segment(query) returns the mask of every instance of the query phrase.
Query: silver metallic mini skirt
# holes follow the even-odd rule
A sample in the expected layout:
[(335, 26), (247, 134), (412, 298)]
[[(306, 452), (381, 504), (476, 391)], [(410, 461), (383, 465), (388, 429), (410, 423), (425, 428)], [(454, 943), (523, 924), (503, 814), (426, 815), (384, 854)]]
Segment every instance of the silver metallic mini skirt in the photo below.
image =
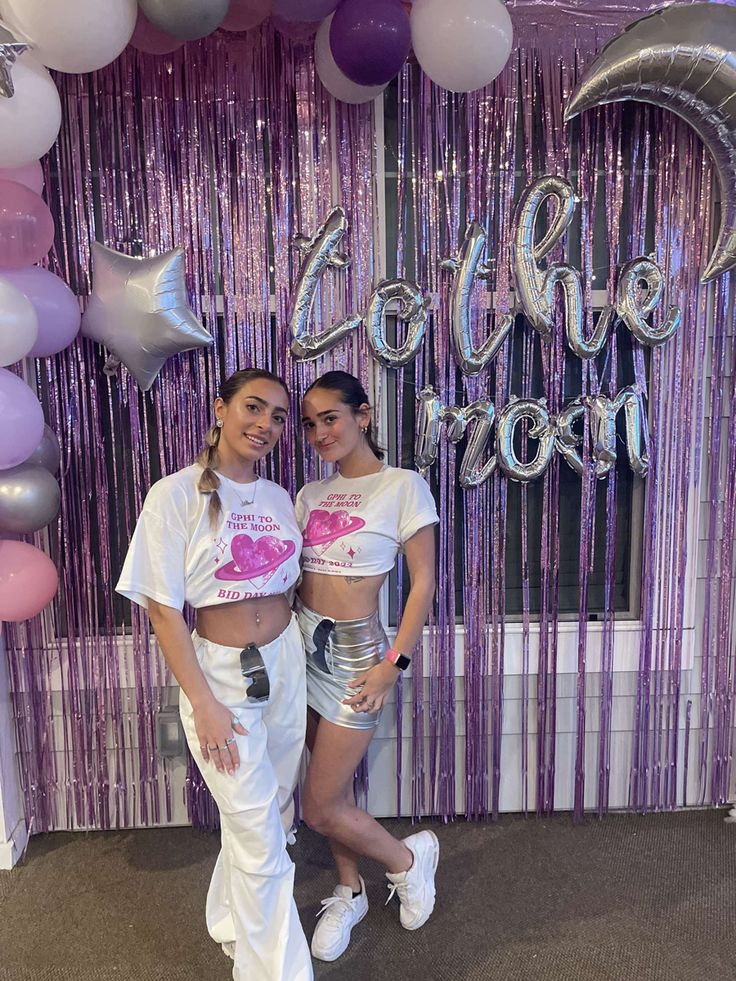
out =
[(342, 727), (358, 729), (371, 729), (378, 725), (381, 712), (356, 712), (350, 707), (342, 704), (344, 699), (352, 697), (356, 692), (347, 687), (358, 675), (380, 662), (389, 645), (387, 637), (376, 612), (365, 618), (333, 621), (307, 607), (296, 597), (295, 610), (304, 641), (306, 653), (307, 704), (323, 718)]

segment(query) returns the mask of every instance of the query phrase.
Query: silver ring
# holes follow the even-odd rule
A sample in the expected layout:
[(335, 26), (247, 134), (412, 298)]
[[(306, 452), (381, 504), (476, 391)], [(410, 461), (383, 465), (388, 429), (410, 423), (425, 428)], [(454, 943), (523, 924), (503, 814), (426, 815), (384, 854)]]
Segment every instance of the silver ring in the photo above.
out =
[(216, 745), (217, 746), (209, 746), (208, 745), (207, 750), (211, 752), (216, 751), (220, 752), (220, 747)]
[(225, 745), (226, 747), (236, 742), (236, 741), (235, 737), (230, 737), (225, 740)]
[(241, 721), (238, 716), (234, 716), (231, 720), (231, 728), (233, 728), (237, 725), (242, 725)]

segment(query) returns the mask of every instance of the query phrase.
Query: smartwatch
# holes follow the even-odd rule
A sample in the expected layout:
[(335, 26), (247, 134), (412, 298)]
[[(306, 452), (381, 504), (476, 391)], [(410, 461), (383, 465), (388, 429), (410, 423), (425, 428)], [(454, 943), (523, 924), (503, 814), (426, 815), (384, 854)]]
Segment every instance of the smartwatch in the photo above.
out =
[(411, 659), (405, 655), (389, 647), (384, 656), (384, 659), (395, 665), (399, 670), (404, 671), (411, 665)]

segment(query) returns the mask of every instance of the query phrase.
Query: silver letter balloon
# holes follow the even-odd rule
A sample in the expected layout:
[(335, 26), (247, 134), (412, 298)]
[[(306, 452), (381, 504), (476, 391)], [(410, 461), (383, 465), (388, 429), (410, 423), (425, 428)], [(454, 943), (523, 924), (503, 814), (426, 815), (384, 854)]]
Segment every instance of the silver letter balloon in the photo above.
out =
[(309, 330), (315, 296), (321, 279), (327, 269), (344, 270), (350, 265), (351, 259), (338, 248), (348, 228), (347, 218), (343, 209), (338, 206), (330, 211), (325, 221), (313, 236), (297, 235), (294, 244), (303, 257), (297, 279), (289, 324), (292, 337), (291, 352), (296, 360), (308, 360), (315, 359), (329, 350), (360, 325), (362, 318), (360, 314), (351, 314), (318, 333)]

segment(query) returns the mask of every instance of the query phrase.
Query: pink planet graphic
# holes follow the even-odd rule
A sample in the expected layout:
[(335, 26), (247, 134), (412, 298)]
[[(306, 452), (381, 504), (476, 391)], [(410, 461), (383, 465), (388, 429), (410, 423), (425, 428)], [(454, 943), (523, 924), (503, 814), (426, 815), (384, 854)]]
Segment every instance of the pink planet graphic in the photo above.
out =
[(341, 510), (331, 512), (319, 509), (315, 509), (310, 512), (303, 536), (303, 547), (311, 547), (334, 541), (365, 526), (365, 521), (361, 518), (349, 515), (347, 511)]
[(296, 551), (295, 542), (288, 540), (281, 540), (273, 536), (263, 536), (255, 540), (246, 534), (238, 534), (231, 540), (231, 550), (232, 560), (216, 570), (215, 579), (228, 581), (254, 579), (272, 572), (291, 557)]

